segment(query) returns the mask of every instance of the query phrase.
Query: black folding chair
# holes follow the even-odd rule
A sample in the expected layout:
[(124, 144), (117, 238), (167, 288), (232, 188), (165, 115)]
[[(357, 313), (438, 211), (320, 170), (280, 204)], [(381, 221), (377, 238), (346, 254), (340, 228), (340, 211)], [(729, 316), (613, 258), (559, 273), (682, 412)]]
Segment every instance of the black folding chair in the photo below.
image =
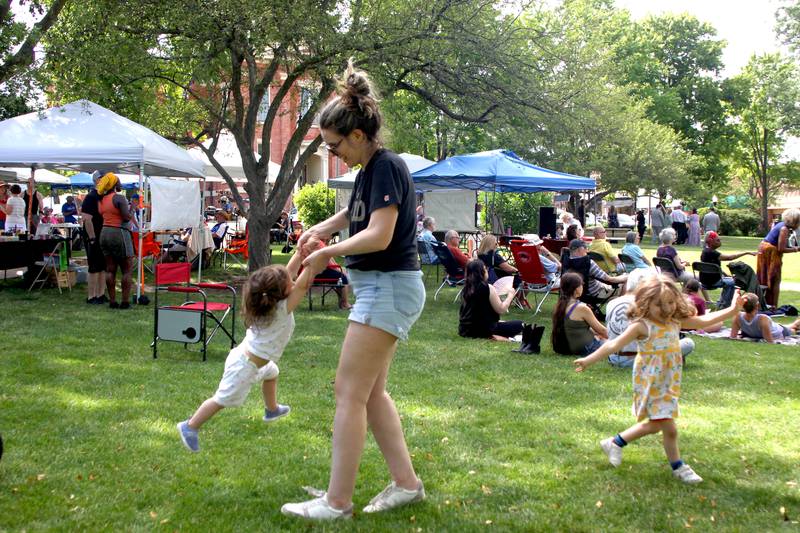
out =
[(660, 270), (662, 274), (670, 275), (673, 279), (677, 281), (679, 277), (677, 270), (673, 261), (667, 258), (661, 257), (652, 257), (653, 265)]
[[(419, 258), (421, 265), (436, 265), (436, 272), (435, 279), (438, 280), (439, 276), (439, 268), (440, 262), (433, 249), (430, 242), (419, 239), (417, 241)], [(428, 271), (423, 267), (424, 281), (427, 286)], [(431, 260), (431, 254), (436, 258), (435, 262)]]
[(618, 253), (618, 257), (623, 264), (625, 268), (627, 273), (632, 272), (636, 267), (635, 261), (632, 257), (628, 255), (623, 253)]
[[(456, 262), (447, 246), (444, 243), (439, 242), (435, 243), (430, 243), (434, 252), (445, 270), (445, 274), (442, 282), (435, 293), (434, 300), (436, 300), (441, 289), (446, 285), (451, 287), (462, 286), (465, 282), (463, 269)], [(455, 299), (457, 300), (460, 294), (460, 290)]]

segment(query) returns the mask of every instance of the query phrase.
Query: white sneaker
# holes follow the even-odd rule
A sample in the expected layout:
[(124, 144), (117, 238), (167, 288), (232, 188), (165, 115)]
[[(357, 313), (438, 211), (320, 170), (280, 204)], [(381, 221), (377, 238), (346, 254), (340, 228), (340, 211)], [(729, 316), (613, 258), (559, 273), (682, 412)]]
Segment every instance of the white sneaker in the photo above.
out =
[(393, 480), (387, 487), (376, 496), (370, 500), (370, 502), (363, 510), (364, 513), (371, 513), (384, 511), (423, 500), (426, 496), (423, 484), (419, 481), (419, 487), (415, 490), (408, 490), (400, 487), (399, 488)]
[(622, 459), (622, 448), (613, 442), (613, 438), (608, 438), (600, 442), (600, 445), (603, 451), (607, 456), (609, 461), (612, 466), (616, 467), (620, 466)]
[(685, 464), (673, 471), (673, 475), (680, 480), (685, 483), (690, 484), (697, 484), (702, 482), (703, 480), (700, 476), (696, 474), (690, 466)]
[(326, 495), (304, 502), (284, 504), (281, 508), (282, 515), (297, 517), (313, 520), (327, 520), (348, 519), (352, 518), (352, 506), (344, 510), (335, 509), (327, 502)]

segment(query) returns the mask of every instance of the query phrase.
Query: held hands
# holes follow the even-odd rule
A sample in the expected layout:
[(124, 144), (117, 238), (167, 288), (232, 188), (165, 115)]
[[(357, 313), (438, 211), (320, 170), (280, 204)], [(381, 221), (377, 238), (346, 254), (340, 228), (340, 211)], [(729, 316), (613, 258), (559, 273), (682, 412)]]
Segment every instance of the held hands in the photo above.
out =
[(310, 253), (307, 257), (305, 257), (302, 263), (304, 267), (311, 269), (316, 274), (322, 272), (327, 266), (330, 257), (326, 252), (328, 251), (323, 248)]

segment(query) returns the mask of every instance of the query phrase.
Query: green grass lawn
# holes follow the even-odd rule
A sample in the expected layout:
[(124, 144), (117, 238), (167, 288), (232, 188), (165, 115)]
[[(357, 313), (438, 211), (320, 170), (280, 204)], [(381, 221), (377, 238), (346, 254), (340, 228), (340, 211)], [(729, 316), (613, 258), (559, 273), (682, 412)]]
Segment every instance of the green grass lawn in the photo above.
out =
[[(547, 342), (539, 357), (511, 353), (512, 344), (462, 339), (456, 335), (457, 311), (452, 288), (433, 302), (433, 280), (429, 278), (427, 306), (408, 343), (401, 345), (390, 375), (390, 390), (401, 412), (411, 454), (429, 495), (424, 503), (378, 516), (358, 512), (390, 479), (374, 441), (368, 439), (356, 488), (354, 521), (324, 526), (332, 531), (480, 531), (484, 530), (575, 531), (725, 530), (730, 531), (797, 530), (800, 510), (800, 443), (797, 424), (800, 411), (800, 363), (797, 348), (700, 338), (685, 370), (679, 424), (683, 456), (706, 481), (699, 486), (684, 486), (673, 479), (658, 438), (650, 436), (628, 447), (620, 469), (609, 467), (597, 441), (630, 426), (631, 374), (600, 363), (583, 375), (574, 374), (570, 358), (555, 356)], [(201, 454), (189, 454), (181, 444), (174, 427), (215, 390), (228, 349), (222, 339), (211, 345), (208, 363), (175, 343), (163, 343), (158, 361), (151, 358), (152, 305), (121, 312), (83, 304), (83, 289), (60, 296), (54, 288), (30, 295), (12, 282), (0, 283), (3, 335), (0, 378), (0, 429), (7, 448), (0, 464), (0, 531), (82, 530), (91, 531), (308, 531), (310, 525), (281, 516), (280, 505), (304, 498), (303, 484), (325, 488), (329, 471), (331, 427), (334, 408), (332, 382), (347, 316), (330, 299), (323, 310), (298, 310), (296, 332), (281, 362), (279, 398), (294, 409), (289, 417), (265, 427), (260, 396), (256, 389), (242, 408), (222, 411), (201, 433)], [(548, 324), (554, 298), (536, 319)], [(510, 317), (531, 321), (530, 311), (514, 310)], [(783, 301), (797, 303), (800, 293), (784, 292)], [(737, 247), (758, 242), (736, 239)], [(734, 239), (725, 239), (725, 249), (732, 250)], [(211, 280), (225, 277), (212, 270)]]

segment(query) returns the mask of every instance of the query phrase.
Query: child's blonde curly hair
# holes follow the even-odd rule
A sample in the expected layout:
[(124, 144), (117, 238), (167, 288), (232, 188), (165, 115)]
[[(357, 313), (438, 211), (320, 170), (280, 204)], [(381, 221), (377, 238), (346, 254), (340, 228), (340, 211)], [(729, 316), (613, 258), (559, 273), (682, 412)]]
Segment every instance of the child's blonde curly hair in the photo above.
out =
[(675, 303), (674, 310), (670, 316), (660, 317), (665, 322), (676, 322), (694, 315), (694, 311), (676, 283), (670, 278), (663, 275), (659, 275), (647, 279), (641, 282), (634, 292), (635, 301), (628, 314), (631, 321), (647, 318), (653, 301), (671, 301)]

